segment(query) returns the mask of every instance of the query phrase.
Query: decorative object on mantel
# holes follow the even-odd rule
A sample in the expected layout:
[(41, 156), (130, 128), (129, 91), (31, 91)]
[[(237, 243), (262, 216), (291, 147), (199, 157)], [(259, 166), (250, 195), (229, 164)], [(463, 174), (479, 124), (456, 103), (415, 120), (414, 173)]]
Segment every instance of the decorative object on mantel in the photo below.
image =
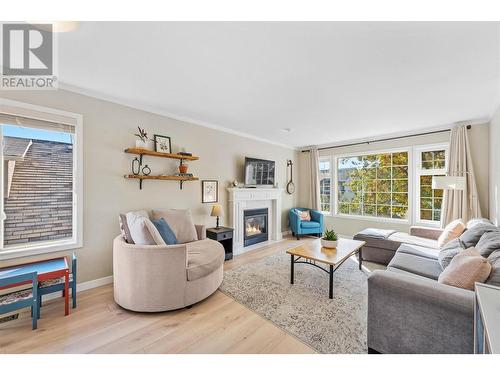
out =
[(239, 182), (236, 180), (234, 180), (231, 185), (234, 187), (238, 187), (239, 186)]
[(202, 180), (202, 203), (214, 203), (218, 202), (218, 181), (216, 180)]
[[(152, 180), (157, 180), (178, 181), (182, 190), (183, 182), (188, 181), (196, 181), (199, 179), (191, 174), (181, 175), (140, 175), (135, 168), (137, 167), (139, 171), (143, 170), (143, 155), (165, 158), (176, 159), (181, 162), (187, 160), (192, 161), (199, 160), (199, 157), (195, 156), (188, 156), (158, 152), (142, 148), (128, 148), (123, 152), (127, 153), (139, 155), (138, 162), (133, 161), (132, 174), (125, 175), (124, 177), (130, 179), (138, 179), (140, 189), (142, 189), (142, 182), (147, 179)], [(148, 167), (146, 171), (150, 168)]]
[(321, 239), (321, 243), (322, 247), (329, 248), (336, 248), (337, 246), (338, 237), (335, 231), (332, 229), (328, 230), (327, 228), (324, 233), (323, 237)]
[(293, 182), (293, 164), (292, 160), (287, 160), (287, 168), (290, 167), (290, 181), (288, 182), (286, 187), (287, 193), (291, 195), (292, 194), (295, 192), (295, 185)]
[(216, 217), (216, 227), (214, 228), (218, 229), (220, 228), (219, 225), (219, 217), (222, 217), (223, 215), (223, 210), (221, 205), (219, 204), (214, 204), (212, 208), (211, 215), (209, 216)]
[(171, 140), (171, 138), (167, 136), (159, 135), (155, 134), (154, 137), (154, 149), (156, 152), (167, 153), (172, 153)]

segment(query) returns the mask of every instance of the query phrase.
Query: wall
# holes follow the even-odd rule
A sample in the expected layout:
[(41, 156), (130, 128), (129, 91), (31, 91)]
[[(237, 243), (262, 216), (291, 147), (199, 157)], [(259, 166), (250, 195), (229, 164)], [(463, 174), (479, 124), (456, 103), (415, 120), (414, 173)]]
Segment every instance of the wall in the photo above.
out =
[(500, 106), (499, 106), (491, 119), (490, 128), (490, 189), (489, 193), (490, 199), (490, 218), (496, 225), (500, 225), (500, 151)]
[[(136, 180), (125, 180), (122, 175), (130, 173), (133, 156), (122, 152), (125, 148), (134, 146), (137, 126), (144, 127), (150, 135), (157, 134), (171, 136), (173, 151), (188, 150), (199, 156), (201, 160), (190, 163), (189, 169), (201, 179), (217, 179), (219, 183), (219, 200), (225, 210), (226, 218), (222, 218), (221, 224), (226, 223), (228, 205), (226, 188), (234, 180), (243, 181), (243, 165), (245, 156), (276, 160), (277, 180), (280, 187), (286, 187), (286, 161), (291, 158), (297, 166), (297, 151), (176, 120), (124, 106), (62, 90), (44, 92), (1, 92), (0, 97), (77, 113), (83, 114), (84, 141), (84, 247), (78, 250), (79, 266), (79, 283), (112, 275), (112, 240), (119, 233), (118, 218), (119, 213), (142, 208), (190, 208), (196, 223), (214, 227), (216, 219), (209, 216), (211, 204), (201, 204), (201, 182), (187, 182), (180, 191), (178, 182), (164, 181), (145, 181), (141, 191)], [(154, 173), (176, 173), (178, 164), (173, 160), (144, 157)], [(299, 190), (293, 195), (283, 194), (283, 209), (282, 230), (288, 230), (287, 210), (296, 205)], [(19, 260), (1, 262), (3, 267)]]
[[(477, 181), (479, 198), (483, 216), (488, 217), (488, 178), (489, 170), (488, 165), (489, 141), (489, 124), (474, 125), (469, 131), (469, 138), (471, 145), (471, 152)], [(403, 147), (445, 142), (449, 141), (449, 133), (441, 133), (432, 135), (413, 137), (383, 142), (379, 142), (369, 145), (360, 145), (348, 147), (344, 147), (321, 151), (319, 156), (337, 155), (355, 152), (373, 151)], [(363, 229), (370, 227), (375, 227), (389, 229), (393, 229), (407, 232), (411, 224), (406, 224), (390, 222), (384, 222), (379, 220), (369, 219), (347, 218), (327, 216), (325, 221), (327, 227), (333, 228), (340, 234), (351, 236)], [(309, 166), (308, 153), (302, 153), (299, 157), (299, 168), (301, 172), (299, 183), (300, 187), (299, 205), (306, 206), (309, 204), (309, 198), (308, 179), (310, 178), (309, 171)]]

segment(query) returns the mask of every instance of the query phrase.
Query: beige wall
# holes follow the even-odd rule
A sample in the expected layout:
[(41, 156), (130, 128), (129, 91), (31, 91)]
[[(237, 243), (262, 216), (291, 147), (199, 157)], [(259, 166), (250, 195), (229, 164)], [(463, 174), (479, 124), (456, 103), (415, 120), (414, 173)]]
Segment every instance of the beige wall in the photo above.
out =
[[(471, 150), (478, 186), (481, 208), (484, 216), (488, 217), (488, 176), (489, 124), (482, 124), (480, 125), (474, 125), (469, 131), (469, 137), (471, 144)], [(320, 152), (320, 156), (347, 154), (345, 153), (372, 151), (445, 142), (449, 140), (449, 133), (441, 133), (432, 135), (413, 137), (383, 142), (379, 142), (369, 145), (361, 145), (324, 150)], [(325, 221), (327, 227), (333, 228), (340, 234), (351, 236), (363, 229), (369, 227), (374, 227), (392, 229), (403, 231), (408, 231), (410, 225), (406, 224), (368, 220), (327, 216)], [(299, 205), (304, 206), (309, 205), (309, 196), (308, 181), (309, 177), (308, 153), (301, 153), (299, 157), (299, 168), (301, 172), (299, 181), (301, 186), (299, 198)]]
[(500, 150), (500, 106), (499, 106), (492, 118), (490, 128), (490, 190), (489, 194), (490, 198), (490, 218), (496, 225), (500, 225)]
[[(60, 90), (52, 92), (1, 92), (0, 97), (77, 113), (83, 114), (84, 140), (84, 247), (78, 251), (79, 265), (79, 281), (83, 282), (112, 275), (112, 239), (119, 233), (118, 220), (119, 213), (142, 208), (167, 207), (172, 208), (190, 208), (196, 223), (215, 226), (215, 218), (208, 217), (212, 205), (201, 203), (201, 182), (187, 182), (181, 191), (177, 182), (165, 181), (144, 181), (143, 191), (139, 189), (137, 180), (124, 180), (123, 175), (129, 173), (133, 156), (123, 153), (124, 149), (135, 145), (134, 134), (138, 125), (145, 128), (150, 135), (159, 134), (170, 136), (174, 153), (184, 148), (199, 156), (201, 160), (190, 163), (189, 170), (201, 179), (217, 179), (219, 183), (219, 200), (225, 209), (226, 217), (222, 219), (222, 225), (227, 222), (227, 186), (234, 180), (243, 181), (243, 165), (245, 156), (276, 160), (277, 180), (280, 187), (286, 187), (287, 159), (296, 161), (297, 151), (199, 126), (66, 91)], [(178, 172), (175, 160), (144, 157), (146, 162), (155, 174)], [(288, 230), (287, 210), (295, 205), (300, 189), (293, 196), (283, 193), (283, 211), (282, 230)], [(2, 262), (2, 266), (13, 262)]]

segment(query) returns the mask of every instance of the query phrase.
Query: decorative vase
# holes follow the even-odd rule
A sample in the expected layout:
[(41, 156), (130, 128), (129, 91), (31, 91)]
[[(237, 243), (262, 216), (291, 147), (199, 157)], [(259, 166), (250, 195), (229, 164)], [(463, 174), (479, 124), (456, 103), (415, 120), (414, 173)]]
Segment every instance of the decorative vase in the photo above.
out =
[(321, 238), (321, 243), (322, 247), (329, 248), (336, 248), (337, 246), (337, 240), (333, 241), (330, 241), (323, 238)]
[(187, 173), (188, 169), (188, 165), (186, 164), (183, 164), (179, 165), (179, 172), (182, 173)]
[(154, 142), (149, 140), (146, 140), (144, 141), (140, 139), (136, 139), (135, 144), (137, 149), (138, 148), (150, 150), (154, 150)]

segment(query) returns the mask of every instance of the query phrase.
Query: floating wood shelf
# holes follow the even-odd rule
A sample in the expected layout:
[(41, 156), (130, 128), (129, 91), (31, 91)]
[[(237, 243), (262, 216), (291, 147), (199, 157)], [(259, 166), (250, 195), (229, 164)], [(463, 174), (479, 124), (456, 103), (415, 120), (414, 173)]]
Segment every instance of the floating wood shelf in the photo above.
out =
[[(199, 160), (199, 157), (195, 156), (192, 156), (175, 154), (158, 152), (146, 149), (140, 148), (128, 148), (124, 149), (125, 153), (139, 155), (139, 171), (143, 170), (142, 169), (143, 163), (143, 156), (145, 155), (149, 156), (167, 158), (179, 160), (181, 166), (185, 160), (192, 161)], [(155, 180), (178, 181), (182, 191), (183, 182), (188, 181), (195, 181), (199, 179), (197, 177), (183, 176), (169, 175), (165, 176), (159, 175), (139, 175), (130, 174), (123, 176), (126, 178), (135, 179), (139, 179), (139, 186), (142, 190), (143, 180)]]
[(126, 151), (124, 152), (133, 154), (142, 155), (146, 155), (150, 156), (168, 158), (182, 160), (187, 160), (192, 161), (199, 160), (199, 157), (195, 156), (182, 155), (176, 154), (158, 152), (150, 150), (139, 148), (128, 148), (124, 150)]
[(196, 181), (200, 179), (197, 177), (190, 177), (170, 175), (166, 176), (158, 175), (138, 175), (128, 174), (130, 175), (126, 175), (123, 177), (130, 179), (139, 179), (140, 189), (142, 189), (142, 181), (145, 180), (160, 180), (179, 181), (180, 185), (181, 190), (183, 182), (188, 181)]

